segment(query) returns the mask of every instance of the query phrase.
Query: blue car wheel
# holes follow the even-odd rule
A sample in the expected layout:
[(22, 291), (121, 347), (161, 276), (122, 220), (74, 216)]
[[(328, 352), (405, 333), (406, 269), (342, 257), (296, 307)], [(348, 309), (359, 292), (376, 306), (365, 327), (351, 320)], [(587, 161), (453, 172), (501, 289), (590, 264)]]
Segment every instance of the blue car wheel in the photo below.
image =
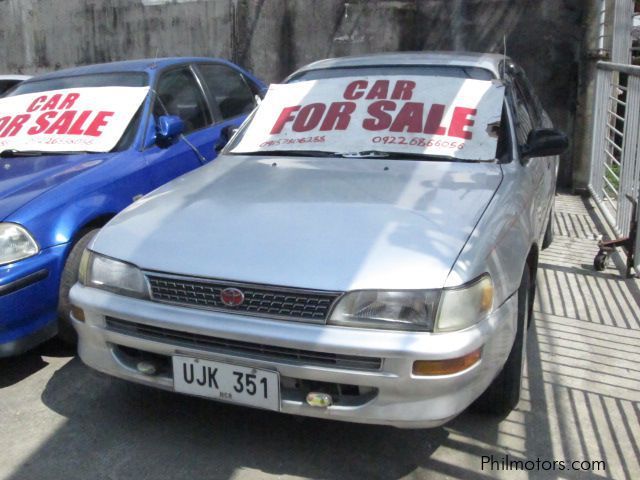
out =
[(81, 237), (72, 248), (66, 261), (61, 279), (59, 292), (58, 313), (59, 317), (58, 324), (58, 337), (68, 344), (75, 344), (77, 341), (77, 334), (71, 323), (71, 305), (69, 297), (69, 293), (71, 288), (77, 281), (82, 254), (91, 240), (97, 233), (100, 229), (93, 229)]

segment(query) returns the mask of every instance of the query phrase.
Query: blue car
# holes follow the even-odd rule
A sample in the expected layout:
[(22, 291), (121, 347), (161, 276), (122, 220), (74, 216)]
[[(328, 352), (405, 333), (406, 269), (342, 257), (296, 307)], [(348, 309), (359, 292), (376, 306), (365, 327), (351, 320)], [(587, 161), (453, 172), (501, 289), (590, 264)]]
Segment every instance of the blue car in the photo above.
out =
[(3, 150), (0, 154), (0, 357), (18, 354), (60, 333), (61, 338), (72, 340), (75, 333), (69, 323), (71, 307), (67, 294), (76, 280), (82, 250), (96, 232), (121, 210), (155, 188), (214, 159), (233, 131), (253, 108), (266, 89), (261, 81), (235, 65), (223, 60), (207, 58), (168, 58), (109, 63), (68, 69), (32, 78), (9, 91), (6, 97), (82, 87), (149, 87), (149, 92), (114, 148), (106, 153)]

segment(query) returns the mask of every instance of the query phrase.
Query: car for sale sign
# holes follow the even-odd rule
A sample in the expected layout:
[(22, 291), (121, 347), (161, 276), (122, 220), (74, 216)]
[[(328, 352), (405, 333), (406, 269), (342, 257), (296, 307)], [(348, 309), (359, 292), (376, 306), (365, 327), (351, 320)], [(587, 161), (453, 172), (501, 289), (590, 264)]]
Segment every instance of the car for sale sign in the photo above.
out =
[(252, 152), (263, 150), (311, 150), (342, 153), (353, 153), (373, 150), (398, 153), (434, 155), (469, 160), (491, 160), (495, 158), (504, 96), (504, 85), (499, 81), (488, 81), (458, 78), (426, 76), (367, 76), (324, 79), (272, 85), (240, 141), (231, 151), (235, 153)]
[(148, 87), (92, 87), (90, 88), (76, 88), (41, 92), (14, 96), (0, 99), (0, 150), (10, 149), (20, 151), (77, 151), (108, 152), (114, 148), (148, 93)]

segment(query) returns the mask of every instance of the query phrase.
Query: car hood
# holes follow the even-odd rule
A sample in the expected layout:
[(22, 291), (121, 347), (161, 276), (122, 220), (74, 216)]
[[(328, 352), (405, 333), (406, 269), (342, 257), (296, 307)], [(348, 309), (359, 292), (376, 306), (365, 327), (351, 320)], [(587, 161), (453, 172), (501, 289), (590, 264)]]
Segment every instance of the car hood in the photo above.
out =
[(112, 154), (75, 154), (73, 155), (59, 155), (31, 156), (11, 158), (0, 158), (0, 220), (5, 219), (12, 213), (38, 196), (51, 188), (55, 187), (87, 170), (96, 166), (101, 163)]
[(103, 228), (91, 247), (94, 251), (133, 263), (146, 270), (255, 283), (339, 291), (372, 288), (402, 289), (442, 287), (454, 262), (501, 181), (501, 168), (496, 164), (368, 159), (304, 158), (223, 156), (210, 165), (171, 182), (128, 208)]

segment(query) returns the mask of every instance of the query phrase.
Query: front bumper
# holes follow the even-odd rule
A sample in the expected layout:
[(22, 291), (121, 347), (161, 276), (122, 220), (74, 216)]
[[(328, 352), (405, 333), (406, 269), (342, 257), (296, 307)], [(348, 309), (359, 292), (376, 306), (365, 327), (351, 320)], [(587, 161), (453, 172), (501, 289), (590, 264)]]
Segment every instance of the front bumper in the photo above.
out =
[(57, 309), (60, 278), (66, 256), (67, 243), (43, 250), (35, 256), (7, 265), (0, 267), (0, 357), (19, 354), (55, 335), (57, 331)]
[[(73, 321), (79, 336), (79, 356), (88, 366), (117, 377), (152, 386), (173, 390), (173, 381), (171, 369), (162, 374), (151, 376), (141, 374), (122, 355), (122, 350), (147, 352), (162, 357), (177, 355), (216, 360), (280, 372), (281, 381), (280, 412), (315, 417), (409, 428), (437, 427), (462, 412), (487, 388), (506, 360), (515, 336), (517, 309), (517, 300), (514, 295), (483, 321), (473, 327), (460, 332), (438, 334), (385, 331), (328, 326), (273, 320), (179, 307), (130, 298), (76, 284), (71, 291), (71, 302), (84, 310), (85, 322)], [(378, 369), (357, 369), (294, 361), (285, 357), (278, 359), (242, 354), (174, 341), (170, 338), (151, 338), (142, 334), (124, 333), (107, 326), (107, 317), (148, 327), (165, 332), (182, 332), (197, 336), (290, 349), (383, 359)], [(326, 385), (335, 384), (359, 387), (368, 393), (325, 408), (311, 407), (304, 400), (304, 392), (296, 392), (290, 385), (304, 385), (309, 382)], [(482, 347), (482, 359), (470, 368), (457, 374), (433, 377), (419, 377), (411, 374), (414, 360), (437, 360), (461, 357), (472, 352)]]

